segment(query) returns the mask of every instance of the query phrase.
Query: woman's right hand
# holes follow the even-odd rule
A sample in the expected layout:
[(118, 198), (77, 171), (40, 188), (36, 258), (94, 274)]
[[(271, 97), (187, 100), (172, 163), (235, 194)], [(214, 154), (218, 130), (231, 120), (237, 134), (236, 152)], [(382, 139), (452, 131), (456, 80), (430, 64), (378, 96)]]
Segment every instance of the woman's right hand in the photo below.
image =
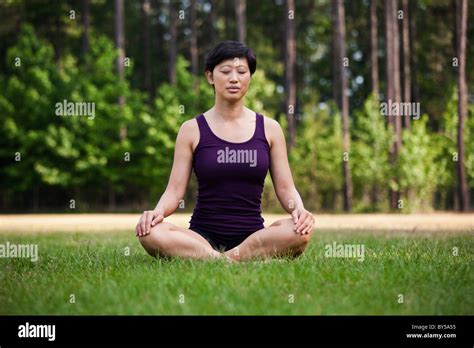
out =
[(139, 237), (147, 235), (150, 233), (152, 227), (156, 225), (164, 220), (164, 214), (161, 212), (154, 210), (147, 210), (149, 211), (144, 211), (135, 229), (136, 235), (137, 236)]

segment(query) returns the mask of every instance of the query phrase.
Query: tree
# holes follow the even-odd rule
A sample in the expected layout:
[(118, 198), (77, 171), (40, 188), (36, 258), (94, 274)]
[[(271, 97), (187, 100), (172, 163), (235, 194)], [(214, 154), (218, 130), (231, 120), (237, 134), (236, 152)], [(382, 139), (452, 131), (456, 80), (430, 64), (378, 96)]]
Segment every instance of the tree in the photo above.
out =
[(410, 14), (409, 19), (409, 30), (410, 56), (410, 65), (411, 79), (411, 96), (414, 101), (419, 100), (419, 88), (417, 79), (418, 61), (418, 56), (416, 47), (417, 39), (417, 28), (416, 24), (417, 6), (417, 1), (411, 1), (409, 5), (410, 9), (409, 10)]
[(341, 112), (343, 132), (343, 157), (342, 166), (344, 181), (343, 187), (344, 207), (345, 212), (352, 210), (352, 177), (349, 163), (350, 145), (349, 122), (349, 102), (347, 93), (348, 89), (348, 80), (346, 67), (349, 61), (346, 55), (345, 11), (343, 0), (336, 0), (332, 2), (333, 17), (334, 47), (334, 68), (335, 82), (337, 87), (334, 89), (337, 93), (335, 97), (336, 102)]
[(209, 0), (209, 1), (211, 5), (209, 19), (210, 17), (210, 46), (212, 47), (216, 45), (217, 35), (216, 30), (217, 12), (217, 1), (219, 0)]
[[(400, 75), (399, 52), (399, 41), (397, 17), (396, 6), (396, 0), (385, 0), (385, 7), (386, 33), (386, 65), (387, 79), (386, 83), (387, 87), (387, 103), (400, 103)], [(399, 115), (388, 115), (390, 125), (393, 127), (394, 135), (393, 145), (390, 152), (390, 162), (393, 168), (396, 168), (401, 146), (401, 120)], [(396, 209), (399, 201), (399, 195), (398, 178), (394, 176), (392, 182), (390, 193), (390, 205), (392, 209)]]
[(196, 5), (196, 0), (191, 0), (190, 10), (191, 14), (190, 18), (191, 20), (191, 43), (190, 47), (191, 53), (191, 71), (195, 78), (198, 74), (198, 55), (197, 32), (197, 28)]
[(372, 92), (377, 99), (379, 98), (379, 89), (378, 66), (378, 49), (377, 36), (378, 38), (377, 31), (378, 33), (377, 26), (377, 0), (370, 0), (370, 35), (371, 41), (370, 39), (371, 46), (370, 50), (371, 64), (371, 72)]
[(294, 0), (286, 0), (286, 14), (285, 22), (286, 20), (285, 31), (286, 41), (285, 50), (285, 83), (286, 101), (285, 110), (288, 126), (288, 135), (289, 139), (288, 144), (288, 150), (292, 149), (295, 143), (296, 131), (295, 115), (296, 103), (296, 91), (295, 68), (296, 59), (295, 26), (294, 22), (295, 20), (295, 7)]
[[(118, 50), (117, 63), (117, 69), (119, 76), (120, 81), (124, 82), (124, 77), (125, 73), (124, 69), (125, 57), (125, 45), (124, 22), (124, 0), (115, 0), (115, 43)], [(112, 210), (115, 208), (115, 204), (116, 194), (114, 189), (112, 183), (109, 182), (109, 205)], [(123, 113), (124, 108), (125, 104), (125, 96), (121, 94), (118, 98), (119, 112)], [(120, 127), (119, 136), (122, 141), (126, 138), (127, 134), (127, 127), (123, 123)]]
[(124, 70), (125, 48), (124, 25), (124, 0), (115, 0), (115, 43), (119, 53), (117, 58), (117, 62), (116, 64), (120, 79), (124, 79)]
[[(410, 21), (408, 0), (402, 0), (402, 4), (403, 18), (402, 23), (403, 55), (403, 102), (411, 102), (411, 84), (410, 61), (410, 54), (409, 27)], [(404, 119), (405, 123), (405, 127), (409, 129), (411, 124), (411, 120), (410, 116), (405, 116)]]
[(168, 65), (168, 80), (171, 85), (176, 85), (176, 70), (177, 48), (177, 16), (176, 9), (174, 1), (169, 1), (169, 14), (170, 22), (169, 26), (170, 38), (169, 54)]
[(82, 45), (83, 55), (87, 54), (89, 50), (89, 38), (90, 16), (90, 0), (82, 0), (83, 5), (82, 22), (83, 27), (82, 38)]
[(150, 35), (150, 26), (149, 22), (150, 14), (150, 0), (142, 0), (142, 5), (141, 12), (143, 23), (143, 44), (144, 52), (143, 50), (144, 60), (143, 74), (144, 88), (148, 94), (149, 98), (149, 102), (151, 102), (152, 98), (153, 91), (152, 87), (151, 70), (151, 58)]
[(237, 26), (237, 35), (238, 41), (243, 42), (247, 41), (246, 40), (246, 0), (236, 0), (235, 3), (236, 10)]
[(467, 0), (457, 0), (456, 13), (457, 23), (456, 27), (457, 45), (457, 56), (459, 61), (457, 85), (458, 85), (458, 129), (457, 136), (458, 158), (458, 164), (457, 168), (458, 176), (458, 187), (459, 207), (460, 211), (469, 211), (469, 199), (464, 160), (465, 160), (464, 141), (464, 125), (467, 115), (467, 95), (466, 72), (466, 48), (467, 14)]

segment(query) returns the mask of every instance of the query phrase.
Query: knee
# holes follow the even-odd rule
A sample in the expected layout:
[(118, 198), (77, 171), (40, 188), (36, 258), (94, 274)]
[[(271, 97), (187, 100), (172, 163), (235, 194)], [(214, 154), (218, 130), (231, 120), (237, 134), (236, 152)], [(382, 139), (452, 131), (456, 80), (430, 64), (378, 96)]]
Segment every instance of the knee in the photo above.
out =
[(304, 235), (298, 234), (298, 235), (301, 241), (301, 244), (305, 246), (308, 244), (311, 239), (312, 235), (312, 231), (305, 234)]
[(296, 244), (300, 245), (304, 247), (308, 244), (311, 239), (313, 233), (312, 230), (305, 234), (296, 233), (294, 229), (294, 223), (292, 219), (284, 219), (287, 221), (281, 222), (286, 226), (289, 231), (294, 237)]
[(285, 228), (288, 232), (287, 233), (292, 237), (294, 245), (295, 244), (300, 245), (304, 247), (308, 244), (312, 236), (313, 232), (312, 230), (307, 233), (309, 234), (304, 234), (296, 233), (294, 229), (294, 224), (293, 219), (289, 218), (287, 219), (283, 219), (279, 220), (272, 224), (273, 226), (277, 226)]
[(163, 222), (151, 228), (150, 233), (147, 235), (139, 237), (139, 241), (143, 247), (151, 256), (156, 257), (160, 250), (165, 249), (168, 242), (168, 232), (172, 229), (172, 225), (165, 222)]

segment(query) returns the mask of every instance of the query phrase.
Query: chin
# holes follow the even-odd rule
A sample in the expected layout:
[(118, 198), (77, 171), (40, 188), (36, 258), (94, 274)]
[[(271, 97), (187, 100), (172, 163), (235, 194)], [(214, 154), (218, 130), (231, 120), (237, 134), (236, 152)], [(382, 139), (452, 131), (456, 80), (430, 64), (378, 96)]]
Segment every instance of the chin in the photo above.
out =
[(221, 94), (221, 98), (226, 100), (233, 101), (239, 100), (243, 98), (244, 94), (240, 93), (235, 94), (225, 93), (223, 94)]

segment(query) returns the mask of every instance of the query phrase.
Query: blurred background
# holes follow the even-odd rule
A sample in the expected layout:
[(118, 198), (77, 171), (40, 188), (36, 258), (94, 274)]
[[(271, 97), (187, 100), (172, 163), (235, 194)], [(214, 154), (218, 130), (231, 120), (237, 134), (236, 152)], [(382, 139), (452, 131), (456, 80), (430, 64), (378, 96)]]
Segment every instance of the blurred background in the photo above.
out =
[[(184, 1), (146, 0), (0, 0), (0, 211), (4, 213), (25, 212), (135, 212), (153, 208), (165, 189), (172, 164), (175, 137), (181, 124), (213, 106), (214, 94), (204, 77), (204, 63), (207, 51), (223, 40), (241, 40), (256, 52), (258, 64), (245, 103), (249, 108), (279, 121), (285, 132), (293, 176), (307, 209), (317, 212), (424, 212), (438, 210), (469, 210), (474, 194), (474, 117), (473, 70), (474, 6), (466, 0), (393, 0), (380, 1), (302, 0), (190, 0)], [(420, 114), (408, 116), (383, 116), (382, 107), (387, 101), (415, 103)], [(58, 117), (58, 104), (89, 103), (95, 112)], [(282, 212), (268, 175), (263, 196), (263, 211)], [(197, 185), (193, 174), (180, 208), (185, 213), (194, 208)]]

